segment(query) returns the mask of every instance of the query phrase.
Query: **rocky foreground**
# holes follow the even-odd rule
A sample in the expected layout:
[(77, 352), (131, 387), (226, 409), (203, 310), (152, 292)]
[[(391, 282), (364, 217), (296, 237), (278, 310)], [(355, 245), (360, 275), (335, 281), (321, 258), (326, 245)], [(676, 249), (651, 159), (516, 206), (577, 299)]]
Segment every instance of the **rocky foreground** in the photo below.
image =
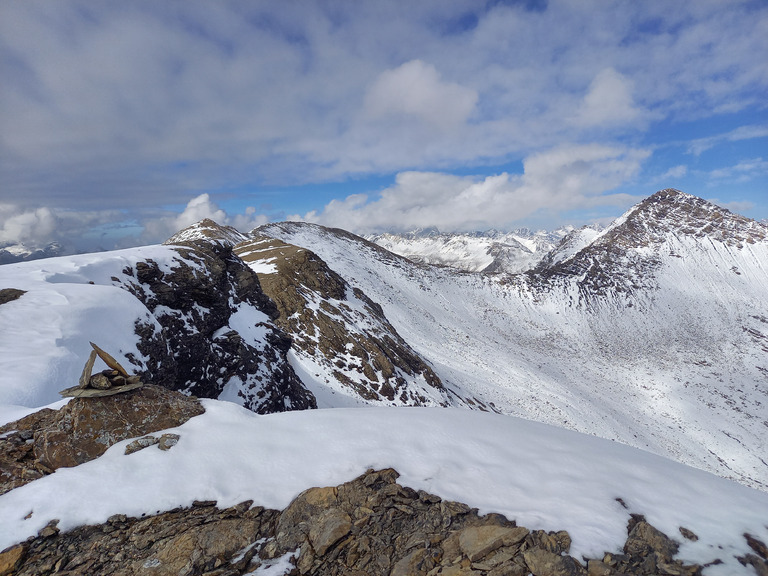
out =
[[(134, 574), (231, 576), (247, 574), (279, 563), (287, 569), (280, 574), (366, 576), (370, 575), (411, 576), (439, 575), (450, 576), (555, 576), (637, 574), (652, 575), (700, 575), (703, 567), (673, 559), (679, 545), (637, 515), (630, 520), (623, 554), (607, 553), (599, 559), (577, 559), (568, 555), (570, 538), (567, 532), (547, 532), (525, 528), (497, 514), (479, 516), (476, 509), (398, 484), (396, 470), (369, 471), (353, 481), (335, 487), (313, 488), (301, 493), (283, 512), (255, 506), (250, 501), (222, 510), (213, 502), (196, 502), (190, 507), (136, 519), (117, 514), (100, 526), (85, 526), (61, 534), (53, 521), (37, 537), (0, 553), (0, 575), (93, 574), (129, 576)], [(765, 545), (753, 539), (750, 543), (757, 554), (743, 558), (761, 574), (766, 574)], [(681, 527), (681, 537), (696, 538), (695, 534)]]
[[(34, 537), (0, 551), (0, 576), (15, 575), (78, 574), (127, 575), (135, 574), (232, 576), (248, 574), (437, 576), (525, 576), (609, 576), (618, 574), (687, 576), (706, 573), (706, 566), (688, 565), (676, 558), (679, 540), (698, 538), (692, 531), (680, 526), (679, 534), (665, 535), (637, 515), (631, 515), (623, 551), (608, 551), (600, 558), (576, 558), (569, 555), (571, 539), (567, 532), (546, 532), (522, 527), (498, 514), (479, 515), (477, 509), (398, 484), (395, 469), (371, 470), (352, 481), (334, 487), (312, 488), (302, 493), (282, 511), (262, 508), (249, 501), (222, 510), (213, 502), (196, 502), (191, 506), (133, 519), (119, 513), (98, 526), (83, 526), (61, 533), (54, 519)], [(98, 398), (75, 398), (59, 411), (46, 409), (0, 428), (0, 493), (6, 492), (60, 468), (75, 466), (98, 457), (111, 445), (129, 438), (137, 438), (126, 446), (126, 453), (146, 449), (171, 450), (180, 436), (161, 432), (203, 412), (199, 400), (149, 384), (142, 388), (113, 396)], [(768, 550), (763, 542), (744, 534), (752, 551), (739, 560), (760, 575), (768, 574)]]

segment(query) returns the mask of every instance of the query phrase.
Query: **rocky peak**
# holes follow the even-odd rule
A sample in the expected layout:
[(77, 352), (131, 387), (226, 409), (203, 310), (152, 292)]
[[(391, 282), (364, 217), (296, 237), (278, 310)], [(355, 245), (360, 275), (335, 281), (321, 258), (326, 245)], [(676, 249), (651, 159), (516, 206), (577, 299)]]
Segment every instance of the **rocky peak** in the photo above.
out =
[(674, 189), (664, 189), (652, 195), (629, 210), (577, 251), (569, 250), (567, 239), (535, 268), (529, 276), (537, 287), (549, 287), (553, 281), (576, 282), (582, 298), (588, 300), (611, 292), (629, 294), (639, 289), (652, 289), (656, 287), (654, 273), (669, 255), (678, 256), (674, 247), (691, 242), (699, 244), (704, 238), (739, 249), (747, 245), (768, 240), (768, 228), (757, 222), (736, 214), (700, 198)]
[(755, 221), (733, 213), (701, 198), (673, 189), (666, 189), (657, 192), (632, 208), (607, 229), (598, 239), (601, 244), (614, 243), (627, 247), (636, 248), (663, 242), (669, 234), (699, 238), (705, 237), (738, 247), (745, 243), (751, 243), (768, 238), (768, 228)]
[(164, 242), (167, 245), (171, 245), (200, 240), (208, 242), (214, 242), (225, 245), (232, 246), (246, 239), (247, 235), (242, 233), (233, 227), (219, 224), (208, 218), (206, 218), (181, 230)]

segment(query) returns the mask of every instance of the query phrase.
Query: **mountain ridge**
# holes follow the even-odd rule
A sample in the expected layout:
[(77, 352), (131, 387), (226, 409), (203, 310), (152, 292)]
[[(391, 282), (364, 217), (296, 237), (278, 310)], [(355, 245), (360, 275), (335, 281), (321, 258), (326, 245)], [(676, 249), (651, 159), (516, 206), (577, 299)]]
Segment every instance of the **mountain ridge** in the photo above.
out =
[[(677, 191), (659, 192), (629, 211), (606, 230), (572, 230), (538, 267), (523, 273), (479, 274), (415, 263), (349, 232), (296, 222), (266, 224), (245, 235), (206, 220), (172, 236), (165, 246), (48, 260), (44, 271), (19, 263), (0, 269), (5, 285), (22, 295), (0, 306), (0, 314), (10, 328), (0, 339), (9, 348), (26, 333), (44, 302), (75, 301), (75, 308), (55, 307), (54, 329), (72, 334), (63, 340), (40, 329), (39, 347), (52, 346), (55, 350), (31, 366), (3, 357), (2, 384), (19, 404), (40, 386), (50, 391), (56, 374), (78, 375), (84, 360), (78, 344), (88, 344), (90, 330), (103, 331), (107, 348), (161, 382), (191, 394), (229, 399), (261, 412), (312, 407), (319, 402), (327, 407), (372, 404), (451, 404), (523, 417), (619, 441), (764, 489), (768, 486), (764, 409), (768, 376), (768, 340), (764, 310), (768, 308), (765, 227)], [(280, 241), (287, 252), (282, 277), (278, 267)], [(174, 365), (181, 358), (190, 371), (180, 378)], [(114, 328), (105, 324), (110, 310), (121, 315)], [(281, 312), (276, 304), (285, 292), (292, 294)], [(30, 384), (24, 391), (16, 384), (25, 373)], [(276, 273), (272, 297), (264, 293)], [(274, 244), (262, 252), (257, 242)]]

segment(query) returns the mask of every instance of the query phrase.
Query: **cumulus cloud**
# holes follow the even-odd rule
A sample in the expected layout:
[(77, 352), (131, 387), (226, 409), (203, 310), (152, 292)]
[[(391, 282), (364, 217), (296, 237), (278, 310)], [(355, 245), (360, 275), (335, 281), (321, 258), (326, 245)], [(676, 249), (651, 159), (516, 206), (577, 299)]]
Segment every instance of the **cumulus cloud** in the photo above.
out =
[(365, 97), (365, 108), (367, 113), (375, 118), (404, 115), (410, 120), (423, 121), (433, 126), (448, 129), (461, 125), (466, 121), (474, 109), (478, 96), (475, 91), (458, 84), (443, 81), (435, 67), (420, 60), (411, 60), (394, 69), (382, 72), (371, 85)]
[(632, 93), (632, 83), (623, 75), (612, 68), (607, 68), (600, 71), (595, 77), (590, 86), (578, 111), (575, 121), (579, 124), (587, 126), (612, 126), (630, 124), (639, 119), (642, 113), (635, 105)]
[[(506, 164), (565, 143), (618, 142), (626, 147), (658, 146), (651, 120), (674, 123), (725, 118), (721, 114), (760, 112), (768, 86), (768, 63), (754, 56), (768, 52), (768, 5), (747, 0), (687, 2), (604, 2), (547, 2), (533, 9), (530, 2), (468, 2), (464, 0), (426, 0), (419, 2), (108, 2), (25, 0), (0, 5), (0, 58), (3, 62), (3, 87), (0, 91), (0, 180), (3, 200), (31, 211), (47, 205), (59, 209), (128, 211), (140, 223), (148, 217), (141, 210), (156, 212), (206, 191), (349, 181), (353, 178), (410, 171), (433, 172)], [(692, 144), (694, 151), (723, 142), (705, 140)], [(279, 209), (295, 212), (287, 192)]]
[(330, 226), (337, 226), (360, 232), (387, 230), (409, 230), (433, 225), (444, 231), (482, 229), (508, 226), (540, 211), (562, 211), (588, 207), (626, 204), (628, 199), (625, 195), (604, 194), (636, 176), (649, 151), (598, 145), (560, 147), (533, 155), (525, 160), (523, 174), (503, 173), (482, 178), (464, 177), (442, 173), (409, 171), (397, 174), (395, 185), (384, 190), (375, 199), (360, 194), (329, 202), (322, 211), (306, 213), (302, 219)]
[(258, 214), (255, 207), (248, 207), (243, 214), (229, 215), (215, 203), (207, 192), (191, 199), (181, 213), (167, 215), (146, 220), (143, 224), (144, 229), (141, 236), (142, 241), (146, 243), (162, 242), (180, 230), (206, 218), (213, 220), (222, 225), (230, 225), (241, 231), (246, 232), (269, 221), (266, 216)]
[(0, 249), (20, 245), (31, 250), (43, 248), (54, 241), (61, 246), (64, 253), (91, 252), (135, 245), (159, 243), (165, 240), (181, 229), (205, 218), (209, 218), (223, 225), (231, 225), (244, 233), (269, 221), (268, 217), (258, 213), (255, 207), (247, 207), (243, 213), (229, 214), (212, 201), (209, 194), (202, 194), (191, 199), (180, 213), (169, 212), (159, 215), (154, 211), (136, 219), (120, 211), (76, 211), (45, 207), (29, 209), (9, 204), (0, 204)]
[(96, 231), (100, 225), (115, 222), (124, 215), (116, 211), (82, 211), (64, 210), (46, 207), (26, 208), (11, 204), (0, 204), (0, 249), (20, 245), (31, 250), (40, 249), (54, 242), (58, 243), (67, 252), (77, 252), (89, 250), (98, 250), (114, 246), (110, 243), (104, 244)]

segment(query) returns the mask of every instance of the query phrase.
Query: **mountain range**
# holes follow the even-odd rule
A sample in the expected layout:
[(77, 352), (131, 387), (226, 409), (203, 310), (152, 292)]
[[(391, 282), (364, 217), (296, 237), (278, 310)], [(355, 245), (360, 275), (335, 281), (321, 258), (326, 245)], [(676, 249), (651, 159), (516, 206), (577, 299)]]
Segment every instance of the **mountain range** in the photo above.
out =
[[(147, 381), (198, 396), (231, 400), (259, 413), (301, 409), (359, 406), (452, 406), (518, 416), (628, 444), (763, 490), (768, 489), (766, 429), (768, 425), (768, 227), (671, 188), (645, 199), (607, 227), (563, 230), (551, 235), (514, 233), (452, 237), (443, 234), (361, 237), (342, 230), (298, 222), (270, 223), (245, 234), (206, 219), (174, 235), (164, 245), (6, 265), (0, 268), (3, 292), (19, 294), (0, 309), (5, 328), (0, 343), (8, 351), (20, 339), (34, 342), (35, 356), (3, 354), (0, 378), (3, 404), (37, 407), (55, 401), (62, 380), (76, 381), (88, 350), (83, 343), (93, 339), (129, 363)], [(508, 265), (486, 265), (476, 255), (465, 261), (468, 239), (474, 238), (494, 262), (503, 246)], [(527, 266), (509, 252), (528, 250)], [(439, 245), (442, 265), (430, 264)]]
[[(200, 498), (236, 508), (213, 513), (209, 522), (249, 513), (240, 499), (284, 509), (302, 488), (345, 482), (368, 469), (397, 466), (409, 485), (524, 521), (529, 527), (569, 531), (542, 533), (509, 556), (498, 556), (499, 570), (531, 571), (540, 555), (554, 562), (564, 538), (574, 538), (568, 573), (583, 574), (580, 561), (606, 573), (687, 573), (725, 574), (766, 567), (764, 507), (768, 483), (768, 315), (768, 226), (669, 188), (646, 198), (608, 226), (564, 229), (548, 235), (526, 231), (448, 235), (434, 231), (363, 238), (346, 231), (302, 222), (271, 223), (245, 233), (206, 219), (180, 231), (161, 245), (0, 265), (0, 513), (9, 520), (0, 531), (0, 567), (24, 564), (28, 573), (37, 573), (54, 557), (73, 566), (87, 557), (68, 558), (67, 546), (112, 546), (77, 526), (104, 523), (104, 534), (126, 535), (144, 524), (124, 514), (160, 514), (145, 522), (173, 522), (182, 535), (202, 513)], [(147, 385), (142, 393), (116, 401), (59, 401), (59, 392), (82, 381), (93, 341)], [(230, 550), (238, 574), (311, 572), (312, 554), (273, 557), (269, 543), (282, 539), (273, 525), (245, 556)], [(678, 528), (686, 541), (673, 565), (670, 538), (667, 552), (637, 552), (630, 543), (645, 515), (669, 534)], [(448, 540), (429, 557), (402, 541), (386, 561), (403, 569), (418, 556), (420, 575), (432, 564), (440, 574), (464, 573), (471, 568), (438, 559)], [(328, 509), (309, 532), (311, 543), (318, 539), (348, 512)], [(162, 565), (147, 547), (137, 546), (130, 561), (142, 570)], [(626, 557), (598, 556), (621, 545), (621, 526), (630, 513)], [(333, 575), (337, 548), (323, 546), (329, 555), (313, 561)], [(158, 443), (174, 457), (145, 451), (126, 460), (123, 454)], [(166, 434), (135, 439), (154, 417)], [(388, 501), (388, 517), (409, 510), (406, 501)], [(133, 565), (111, 560), (115, 574), (130, 573)], [(441, 503), (435, 509), (465, 511), (465, 504)], [(180, 567), (187, 557), (175, 554), (162, 561)], [(483, 562), (470, 565), (481, 574), (496, 574)], [(173, 413), (190, 396), (191, 414)], [(438, 505), (441, 497), (424, 493), (423, 502)], [(86, 562), (107, 561), (94, 551)], [(199, 557), (200, 570), (216, 559)], [(370, 469), (357, 482), (379, 476)], [(482, 522), (498, 525), (491, 513)]]

